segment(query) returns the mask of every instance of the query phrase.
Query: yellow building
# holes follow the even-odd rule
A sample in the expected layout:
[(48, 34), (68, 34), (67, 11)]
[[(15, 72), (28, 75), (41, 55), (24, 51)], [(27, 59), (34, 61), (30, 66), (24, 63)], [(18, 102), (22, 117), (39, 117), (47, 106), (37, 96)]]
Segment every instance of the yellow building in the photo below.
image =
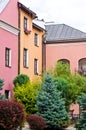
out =
[(19, 41), (19, 59), (18, 64), (19, 62), (18, 73), (20, 74), (24, 74), (28, 75), (31, 80), (35, 77), (33, 76), (37, 76), (37, 77), (41, 76), (42, 70), (42, 42), (43, 36), (45, 32), (43, 28), (34, 23), (33, 22), (34, 19), (37, 18), (37, 15), (32, 11), (28, 8), (23, 5), (24, 4), (18, 3), (19, 11), (19, 26), (20, 30)]

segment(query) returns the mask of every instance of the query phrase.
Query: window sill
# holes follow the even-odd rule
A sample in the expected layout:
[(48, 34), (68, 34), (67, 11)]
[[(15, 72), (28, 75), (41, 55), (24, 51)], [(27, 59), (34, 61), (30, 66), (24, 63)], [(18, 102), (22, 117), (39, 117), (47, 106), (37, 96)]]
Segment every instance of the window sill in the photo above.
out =
[(39, 47), (39, 44), (35, 44), (36, 47)]
[(38, 73), (33, 74), (36, 75), (38, 75)]
[(28, 69), (30, 67), (24, 66), (24, 68)]
[(13, 66), (5, 65), (5, 67), (11, 68)]

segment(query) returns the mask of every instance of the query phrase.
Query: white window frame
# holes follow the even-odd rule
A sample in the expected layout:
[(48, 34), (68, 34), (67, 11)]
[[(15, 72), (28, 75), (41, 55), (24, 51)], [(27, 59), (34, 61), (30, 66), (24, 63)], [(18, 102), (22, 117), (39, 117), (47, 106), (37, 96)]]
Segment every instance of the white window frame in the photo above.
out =
[(12, 52), (10, 48), (5, 48), (5, 66), (10, 67), (12, 66)]

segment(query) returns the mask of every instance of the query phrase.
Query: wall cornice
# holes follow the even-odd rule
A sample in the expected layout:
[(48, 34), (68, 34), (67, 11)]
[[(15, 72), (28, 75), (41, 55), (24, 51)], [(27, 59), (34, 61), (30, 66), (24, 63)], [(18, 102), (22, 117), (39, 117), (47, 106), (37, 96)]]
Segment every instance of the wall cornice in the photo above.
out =
[(0, 28), (1, 28), (7, 31), (16, 35), (20, 34), (19, 33), (19, 29), (15, 27), (14, 27), (11, 25), (1, 20), (0, 21)]

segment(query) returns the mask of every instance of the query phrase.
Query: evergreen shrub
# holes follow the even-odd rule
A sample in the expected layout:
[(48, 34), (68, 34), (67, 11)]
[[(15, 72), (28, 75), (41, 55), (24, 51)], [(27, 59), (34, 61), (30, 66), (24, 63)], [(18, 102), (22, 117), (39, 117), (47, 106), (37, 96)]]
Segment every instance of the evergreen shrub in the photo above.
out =
[(0, 101), (0, 130), (17, 130), (18, 126), (21, 126), (23, 124), (24, 118), (24, 112), (23, 105), (19, 103), (12, 101), (8, 101), (4, 100), (6, 101)]
[(34, 130), (42, 130), (46, 127), (46, 123), (44, 119), (42, 117), (35, 114), (31, 114), (33, 115), (29, 115), (26, 117), (28, 124), (29, 124), (31, 129)]
[[(4, 81), (3, 79), (0, 79), (0, 91), (3, 89)], [(0, 100), (5, 100), (5, 95), (4, 95), (0, 93)]]
[(78, 102), (80, 106), (80, 112), (81, 110), (80, 118), (78, 122), (75, 126), (77, 130), (86, 130), (86, 92), (84, 95), (83, 93), (80, 97), (79, 95)]
[(29, 81), (30, 83), (30, 80), (28, 76), (24, 74), (21, 74), (17, 76), (13, 81), (14, 86), (17, 87), (18, 85), (21, 86), (28, 83)]
[(37, 105), (36, 103), (37, 111), (37, 115), (41, 116), (45, 119), (47, 128), (54, 130), (52, 129), (58, 129), (63, 128), (69, 125), (70, 121), (69, 123), (69, 119), (68, 114), (65, 108), (65, 101), (62, 97), (61, 94), (62, 93), (58, 91), (57, 93), (57, 89), (54, 81), (52, 76), (48, 74), (44, 76), (46, 77), (45, 78), (43, 84), (42, 82), (42, 87), (38, 95), (37, 100)]

